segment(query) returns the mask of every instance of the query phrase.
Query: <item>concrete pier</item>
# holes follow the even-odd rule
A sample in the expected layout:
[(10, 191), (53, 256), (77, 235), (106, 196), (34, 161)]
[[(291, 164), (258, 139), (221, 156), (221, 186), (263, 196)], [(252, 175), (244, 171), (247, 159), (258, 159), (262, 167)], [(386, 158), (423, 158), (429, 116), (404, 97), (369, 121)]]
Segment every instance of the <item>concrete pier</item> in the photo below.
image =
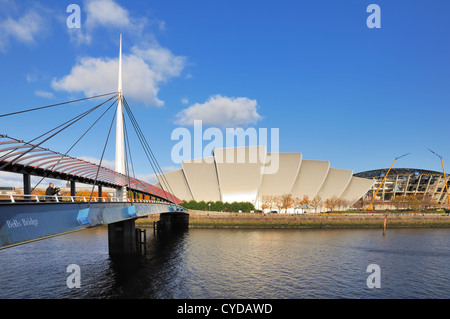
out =
[[(145, 234), (143, 238), (142, 233), (139, 229), (135, 227), (135, 219), (130, 219), (122, 221), (108, 224), (108, 239), (109, 253), (110, 255), (133, 254), (142, 254), (143, 250), (145, 253)], [(181, 212), (169, 212), (160, 214), (160, 219), (157, 223), (157, 231), (167, 231), (187, 229), (189, 226), (189, 214)]]
[(161, 230), (169, 230), (184, 229), (189, 227), (189, 215), (188, 213), (176, 212), (170, 212), (166, 213), (161, 213), (160, 215), (160, 219), (157, 223), (157, 227), (158, 231)]

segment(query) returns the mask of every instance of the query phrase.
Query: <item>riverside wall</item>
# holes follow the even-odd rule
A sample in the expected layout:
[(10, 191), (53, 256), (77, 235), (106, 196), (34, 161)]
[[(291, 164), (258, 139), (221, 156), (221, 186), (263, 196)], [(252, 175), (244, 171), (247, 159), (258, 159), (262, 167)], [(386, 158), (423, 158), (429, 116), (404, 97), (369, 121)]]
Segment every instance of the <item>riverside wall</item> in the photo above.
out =
[[(405, 213), (386, 213), (382, 212), (372, 213), (330, 213), (316, 214), (312, 213), (306, 214), (277, 214), (243, 213), (214, 212), (189, 210), (189, 227), (194, 228), (383, 228), (384, 223), (384, 219), (387, 214), (386, 224), (388, 228), (411, 227), (429, 227), (450, 228), (450, 216), (445, 214), (433, 213), (417, 213), (411, 212)], [(136, 220), (136, 225), (153, 225), (153, 222), (159, 220), (159, 215), (153, 215), (146, 218)]]

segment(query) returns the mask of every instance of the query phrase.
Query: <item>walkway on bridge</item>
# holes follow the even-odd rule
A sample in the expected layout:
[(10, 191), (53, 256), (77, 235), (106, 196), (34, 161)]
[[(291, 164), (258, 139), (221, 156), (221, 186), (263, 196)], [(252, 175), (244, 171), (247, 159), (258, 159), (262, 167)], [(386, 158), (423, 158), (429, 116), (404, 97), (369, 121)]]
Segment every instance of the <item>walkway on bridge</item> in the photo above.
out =
[[(76, 182), (104, 187), (115, 188), (127, 187), (130, 191), (148, 195), (156, 198), (166, 200), (180, 205), (181, 201), (173, 195), (155, 186), (132, 177), (121, 174), (110, 169), (87, 161), (49, 150), (38, 145), (29, 143), (4, 135), (0, 135), (0, 170), (10, 172), (24, 174), (24, 195), (31, 195), (31, 190), (30, 175), (46, 178), (65, 180), (71, 182), (72, 198), (76, 196), (74, 192)], [(29, 198), (39, 201), (38, 197), (34, 196)], [(0, 196), (0, 200), (7, 198)], [(14, 201), (13, 197), (10, 198)]]

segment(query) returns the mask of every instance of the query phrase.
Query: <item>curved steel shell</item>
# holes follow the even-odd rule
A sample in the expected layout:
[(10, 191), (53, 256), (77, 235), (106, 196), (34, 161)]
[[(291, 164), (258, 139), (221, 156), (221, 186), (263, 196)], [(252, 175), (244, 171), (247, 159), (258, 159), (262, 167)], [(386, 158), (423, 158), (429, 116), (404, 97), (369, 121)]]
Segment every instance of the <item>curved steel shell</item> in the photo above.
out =
[[(304, 160), (301, 153), (267, 153), (264, 146), (255, 146), (253, 147), (244, 147), (215, 149), (211, 157), (182, 162), (182, 169), (164, 174), (172, 188), (174, 195), (183, 200), (237, 202), (247, 201), (253, 203), (260, 210), (263, 197), (268, 196), (278, 196), (290, 193), (294, 199), (307, 197), (311, 200), (320, 197), (322, 202), (333, 199), (340, 199), (346, 209), (367, 193), (372, 186), (374, 182), (364, 178), (354, 177), (351, 170), (331, 168), (329, 161)], [(277, 167), (273, 169), (275, 163)]]

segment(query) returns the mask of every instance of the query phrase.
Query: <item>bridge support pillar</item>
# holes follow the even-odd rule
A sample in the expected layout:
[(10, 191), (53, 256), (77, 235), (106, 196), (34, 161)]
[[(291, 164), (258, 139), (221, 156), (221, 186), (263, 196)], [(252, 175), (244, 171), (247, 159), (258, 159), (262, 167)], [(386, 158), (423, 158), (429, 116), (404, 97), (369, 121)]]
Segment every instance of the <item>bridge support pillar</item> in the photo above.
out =
[(70, 181), (70, 192), (71, 196), (76, 196), (76, 182), (74, 181)]
[(167, 213), (161, 213), (160, 215), (160, 219), (157, 223), (157, 229), (160, 230), (164, 229), (167, 230), (174, 230), (187, 229), (189, 226), (189, 214), (185, 213), (178, 212), (176, 213), (171, 212)]
[(100, 185), (98, 185), (98, 193), (99, 201), (102, 202), (103, 202), (102, 196), (103, 198), (102, 186)]
[(108, 239), (109, 253), (110, 255), (127, 254), (131, 254), (136, 253), (136, 239), (135, 220), (134, 219), (108, 224)]
[(31, 195), (31, 183), (30, 174), (23, 174), (23, 181), (24, 191), (24, 195)]

